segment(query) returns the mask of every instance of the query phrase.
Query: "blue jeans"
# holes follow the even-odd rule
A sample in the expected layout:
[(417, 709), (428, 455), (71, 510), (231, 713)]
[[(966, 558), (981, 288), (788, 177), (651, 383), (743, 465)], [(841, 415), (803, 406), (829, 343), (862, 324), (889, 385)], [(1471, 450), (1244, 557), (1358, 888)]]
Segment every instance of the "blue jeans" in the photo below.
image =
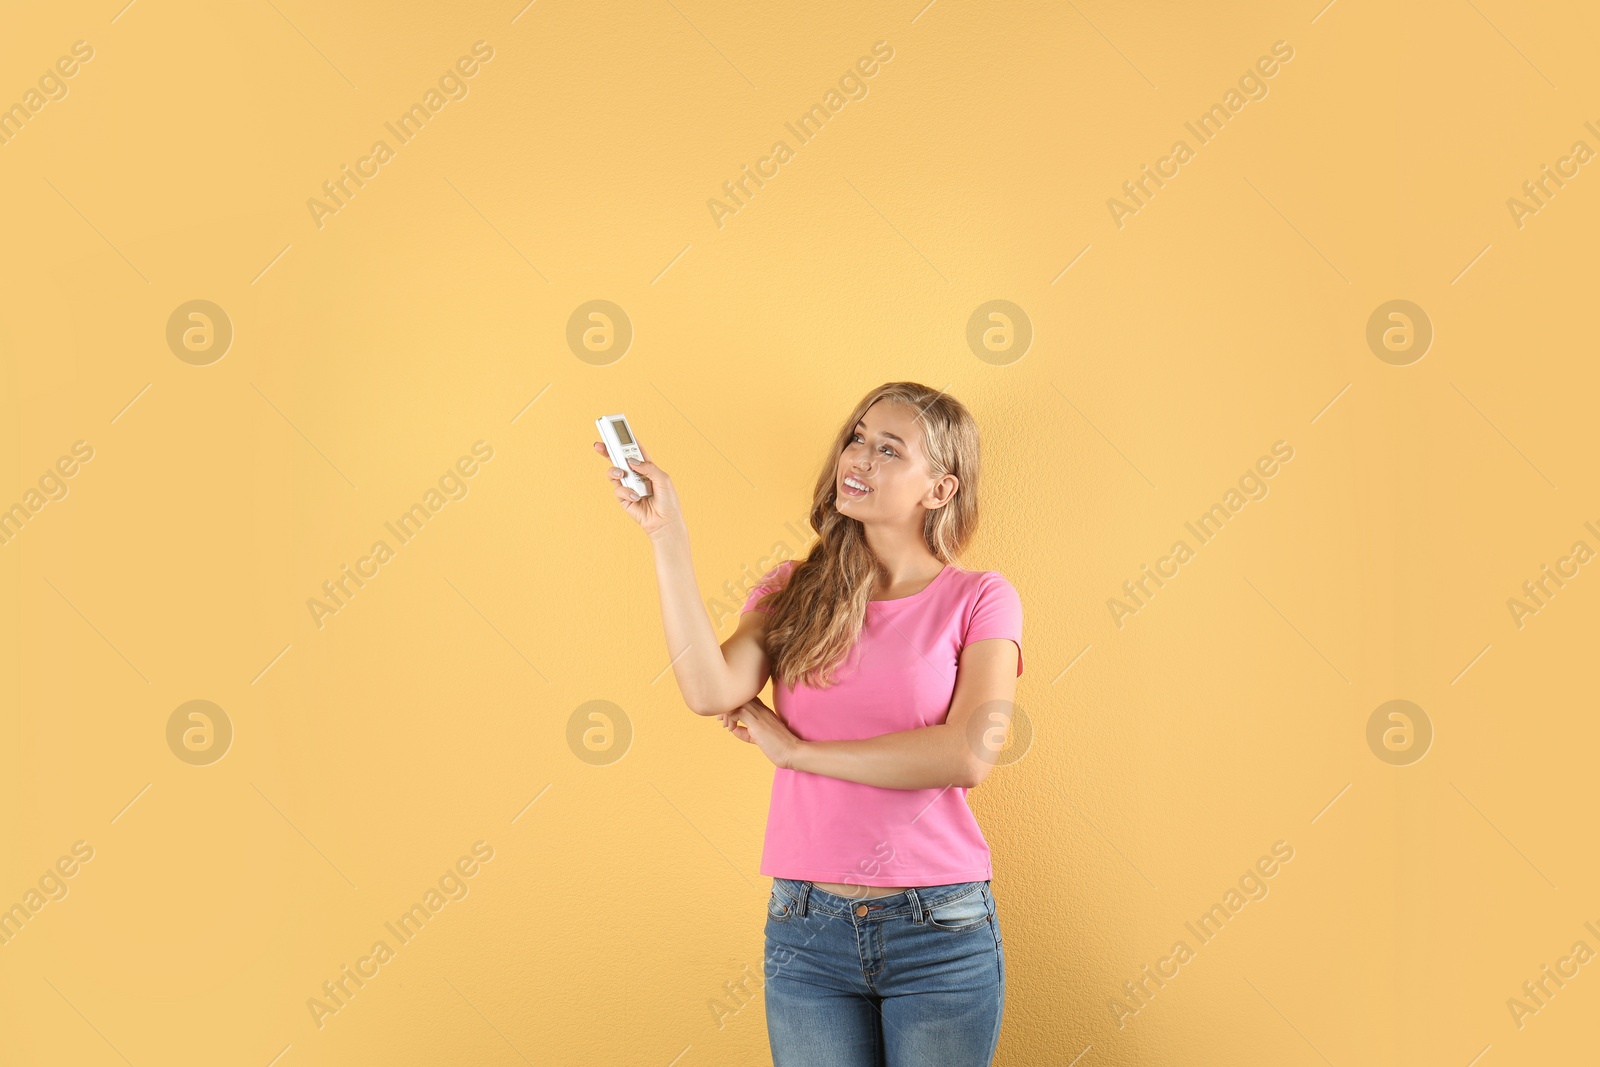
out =
[(996, 1049), (1003, 1014), (1005, 975), (1002, 935), (987, 880), (916, 888), (885, 897), (847, 899), (817, 888), (813, 882), (774, 878), (765, 929), (764, 993), (769, 1041), (775, 1067), (988, 1067)]

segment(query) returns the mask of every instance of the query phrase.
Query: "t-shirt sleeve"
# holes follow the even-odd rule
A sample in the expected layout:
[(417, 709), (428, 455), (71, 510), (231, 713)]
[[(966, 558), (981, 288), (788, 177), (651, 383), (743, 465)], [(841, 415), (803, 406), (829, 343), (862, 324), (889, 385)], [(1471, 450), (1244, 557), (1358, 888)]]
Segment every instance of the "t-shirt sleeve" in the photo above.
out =
[(1014, 587), (1002, 576), (995, 572), (988, 572), (980, 587), (970, 614), (962, 646), (984, 639), (1001, 638), (1013, 640), (1018, 646), (1018, 675), (1023, 674), (1023, 657), (1021, 641), (1023, 612), (1020, 598)]
[(794, 566), (796, 561), (788, 560), (782, 562), (767, 572), (748, 595), (741, 610), (741, 614), (753, 610), (765, 613), (771, 612), (769, 606), (756, 604), (762, 597), (775, 590), (782, 588)]

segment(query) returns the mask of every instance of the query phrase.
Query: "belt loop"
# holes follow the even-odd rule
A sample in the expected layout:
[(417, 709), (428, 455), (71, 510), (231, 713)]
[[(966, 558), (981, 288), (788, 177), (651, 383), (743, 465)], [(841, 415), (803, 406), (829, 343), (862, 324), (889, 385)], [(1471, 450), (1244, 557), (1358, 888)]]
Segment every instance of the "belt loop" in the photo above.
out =
[(924, 911), (919, 895), (914, 887), (908, 887), (904, 892), (911, 902), (912, 910), (912, 921), (916, 924), (922, 924)]
[(813, 884), (809, 881), (801, 880), (798, 884), (797, 900), (795, 906), (795, 913), (802, 918), (808, 914), (808, 898)]

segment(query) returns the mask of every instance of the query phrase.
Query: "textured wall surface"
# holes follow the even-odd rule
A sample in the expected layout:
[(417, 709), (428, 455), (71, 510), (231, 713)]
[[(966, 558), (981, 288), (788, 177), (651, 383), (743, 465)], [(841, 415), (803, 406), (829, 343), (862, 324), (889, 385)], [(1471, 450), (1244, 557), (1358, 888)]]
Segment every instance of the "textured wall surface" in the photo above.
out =
[(625, 411), (685, 502), (700, 590), (721, 636), (752, 578), (803, 547), (810, 487), (836, 424), (871, 386), (908, 377), (957, 395), (984, 429), (983, 528), (962, 565), (1005, 573), (1025, 603), (1027, 745), (969, 797), (992, 847), (1010, 988), (997, 1063), (1504, 1066), (1579, 1062), (1600, 1007), (1600, 865), (1594, 847), (1600, 481), (1594, 467), (1593, 252), (1600, 215), (1600, 16), (1582, 3), (935, 3), (762, 5), (685, 0), (353, 4), (72, 1), (0, 12), (0, 472), (0, 597), (0, 1061), (9, 1064), (748, 1064), (765, 1062), (760, 854), (771, 769), (760, 753), (686, 710), (671, 676), (648, 542), (617, 507), (591, 444), (597, 415)]

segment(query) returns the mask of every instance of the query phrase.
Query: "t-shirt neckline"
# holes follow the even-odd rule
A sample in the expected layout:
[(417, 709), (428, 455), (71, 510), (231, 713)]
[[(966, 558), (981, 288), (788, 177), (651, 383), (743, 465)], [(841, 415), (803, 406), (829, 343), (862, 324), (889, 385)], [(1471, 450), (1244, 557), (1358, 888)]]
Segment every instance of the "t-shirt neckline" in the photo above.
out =
[(892, 605), (899, 605), (914, 601), (928, 593), (945, 578), (948, 573), (954, 569), (950, 564), (946, 563), (941, 571), (921, 590), (909, 596), (887, 600), (869, 600), (868, 604), (873, 606), (882, 607)]

